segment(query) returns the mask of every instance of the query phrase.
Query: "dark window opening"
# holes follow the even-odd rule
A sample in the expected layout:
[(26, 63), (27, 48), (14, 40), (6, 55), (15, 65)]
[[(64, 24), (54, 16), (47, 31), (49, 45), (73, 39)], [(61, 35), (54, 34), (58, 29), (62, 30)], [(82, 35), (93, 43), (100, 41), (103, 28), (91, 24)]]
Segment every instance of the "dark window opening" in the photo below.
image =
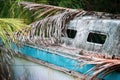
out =
[(87, 40), (89, 42), (101, 44), (104, 44), (106, 39), (106, 35), (102, 34), (94, 33), (89, 33)]
[(67, 29), (67, 35), (68, 37), (73, 39), (74, 38), (75, 38), (77, 31), (75, 30)]

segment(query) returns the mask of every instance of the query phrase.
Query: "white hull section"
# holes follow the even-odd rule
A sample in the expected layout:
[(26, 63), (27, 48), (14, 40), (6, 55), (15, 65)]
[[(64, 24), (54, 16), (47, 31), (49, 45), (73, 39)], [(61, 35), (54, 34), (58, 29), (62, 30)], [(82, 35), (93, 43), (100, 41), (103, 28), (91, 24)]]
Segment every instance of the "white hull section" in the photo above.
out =
[(69, 75), (57, 70), (52, 69), (42, 65), (34, 63), (24, 59), (20, 58), (17, 58), (16, 56), (14, 64), (12, 66), (13, 69), (15, 74), (16, 80), (81, 80), (79, 79)]

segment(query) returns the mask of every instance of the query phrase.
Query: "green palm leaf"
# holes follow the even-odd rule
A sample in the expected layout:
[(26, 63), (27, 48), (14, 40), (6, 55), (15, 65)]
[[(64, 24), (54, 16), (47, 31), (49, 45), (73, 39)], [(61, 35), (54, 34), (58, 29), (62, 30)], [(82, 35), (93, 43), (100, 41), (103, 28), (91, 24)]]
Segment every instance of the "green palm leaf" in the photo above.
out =
[(0, 19), (0, 37), (5, 45), (8, 45), (9, 43), (10, 38), (13, 42), (15, 38), (14, 37), (14, 33), (17, 31), (22, 31), (22, 29), (26, 26), (23, 20), (16, 19), (12, 19), (6, 18), (4, 19)]
[(11, 42), (15, 42), (16, 44), (15, 40), (16, 42), (17, 40), (15, 36), (15, 32), (20, 31), (22, 32), (23, 28), (25, 28), (25, 26), (27, 27), (23, 20), (16, 19), (12, 19), (11, 17), (11, 19), (7, 18), (0, 18), (0, 39), (1, 41), (2, 39), (3, 44), (2, 44), (0, 40), (0, 79), (1, 80), (13, 80), (13, 76), (12, 71), (10, 65), (14, 57), (13, 58), (14, 53), (10, 48), (10, 46)]

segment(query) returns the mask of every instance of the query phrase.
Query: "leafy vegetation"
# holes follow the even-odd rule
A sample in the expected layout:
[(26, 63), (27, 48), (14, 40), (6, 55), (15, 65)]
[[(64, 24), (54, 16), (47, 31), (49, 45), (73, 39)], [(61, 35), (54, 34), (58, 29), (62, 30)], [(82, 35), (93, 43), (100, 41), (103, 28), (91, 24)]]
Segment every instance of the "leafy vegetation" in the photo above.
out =
[[(111, 4), (111, 0), (98, 0), (100, 1), (95, 0), (91, 1), (91, 0), (54, 0), (50, 1), (52, 0), (1, 0), (0, 3), (0, 37), (6, 46), (8, 46), (6, 49), (7, 50), (2, 50), (3, 45), (0, 46), (0, 75), (0, 80), (5, 80), (3, 79), (9, 80), (13, 80), (12, 73), (11, 73), (9, 65), (13, 57), (13, 52), (9, 49), (9, 44), (11, 40), (13, 41), (17, 38), (14, 38), (14, 32), (17, 31), (21, 31), (26, 25), (21, 21), (17, 19), (13, 19), (14, 18), (21, 18), (26, 21), (24, 22), (28, 24), (29, 24), (35, 21), (45, 17), (47, 16), (48, 17), (44, 19), (39, 21), (32, 24), (30, 25), (36, 27), (34, 28), (36, 32), (35, 33), (33, 29), (32, 32), (31, 30), (32, 34), (29, 33), (29, 34), (25, 36), (34, 36), (32, 37), (33, 39), (36, 35), (41, 37), (41, 39), (45, 39), (43, 38), (46, 37), (46, 36), (52, 39), (53, 36), (54, 38), (54, 39), (50, 41), (54, 41), (55, 38), (56, 40), (57, 38), (58, 42), (61, 35), (61, 30), (59, 29), (64, 29), (64, 27), (68, 21), (81, 11), (73, 11), (67, 8), (79, 9), (82, 9), (96, 11), (104, 11), (114, 13), (118, 13), (120, 12), (119, 7), (120, 7), (118, 3), (119, 3), (119, 0), (112, 0), (112, 2)], [(50, 7), (45, 7), (36, 12), (34, 10), (32, 11), (27, 10), (22, 8), (23, 7), (18, 6), (18, 2), (20, 2), (21, 1), (29, 1), (34, 2), (47, 4), (59, 6), (66, 7), (66, 8), (59, 8), (61, 7), (56, 8)], [(55, 15), (54, 14), (59, 14), (58, 15), (50, 17), (51, 15)], [(118, 64), (114, 65), (113, 66), (113, 67), (117, 65)], [(108, 7), (111, 6), (112, 6), (112, 8)], [(8, 19), (8, 18), (12, 18), (12, 19)], [(44, 6), (43, 4), (41, 7)], [(95, 77), (98, 73), (94, 76)], [(61, 14), (58, 13), (63, 13)], [(4, 18), (6, 19), (1, 19)], [(50, 27), (53, 26), (52, 28)], [(56, 33), (51, 33), (54, 32)], [(34, 7), (33, 5), (32, 7)], [(64, 16), (64, 20), (63, 18)], [(46, 40), (42, 40), (44, 41)], [(43, 43), (45, 42), (41, 42)], [(111, 65), (110, 67), (112, 67)], [(29, 7), (28, 8), (29, 10)], [(71, 11), (68, 11), (69, 10)], [(38, 29), (40, 30), (37, 30)], [(47, 31), (49, 32), (46, 32)]]
[(22, 29), (26, 26), (22, 20), (16, 19), (2, 18), (0, 18), (0, 37), (2, 40), (5, 45), (6, 43), (6, 47), (9, 43), (9, 39), (13, 39), (12, 42), (14, 39), (14, 35), (15, 31), (22, 31)]
[(0, 80), (13, 80), (14, 77), (13, 76), (12, 71), (10, 66), (11, 62), (13, 59), (14, 52), (10, 50), (10, 44), (13, 42), (15, 42), (14, 33), (17, 31), (22, 31), (22, 30), (26, 25), (22, 20), (10, 18), (0, 18), (0, 41), (2, 41), (3, 43), (0, 42)]
[(95, 0), (91, 1), (92, 0), (66, 0), (68, 1), (64, 0), (0, 0), (0, 17), (3, 18), (1, 17), (6, 18), (20, 18), (25, 19), (26, 23), (28, 24), (35, 21), (34, 17), (35, 16), (31, 14), (33, 13), (28, 11), (28, 10), (21, 8), (23, 7), (18, 6), (18, 2), (25, 1), (40, 3), (45, 4), (59, 6), (69, 8), (78, 9), (82, 9), (90, 11), (98, 11), (103, 12), (118, 13), (119, 15), (120, 11), (120, 7), (119, 9), (120, 5), (119, 6), (120, 1), (118, 0), (98, 0), (100, 1)]

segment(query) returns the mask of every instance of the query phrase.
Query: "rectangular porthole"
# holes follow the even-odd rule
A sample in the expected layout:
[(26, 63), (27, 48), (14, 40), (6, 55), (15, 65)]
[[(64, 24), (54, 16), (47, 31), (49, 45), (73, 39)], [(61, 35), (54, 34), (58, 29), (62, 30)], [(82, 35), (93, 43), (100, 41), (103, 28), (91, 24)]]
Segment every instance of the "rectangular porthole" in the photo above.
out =
[(94, 33), (90, 32), (88, 36), (87, 41), (90, 42), (100, 44), (104, 44), (106, 40), (106, 37), (108, 37), (104, 34)]
[(70, 38), (74, 39), (76, 35), (77, 31), (78, 30), (67, 29), (67, 34), (68, 38)]

